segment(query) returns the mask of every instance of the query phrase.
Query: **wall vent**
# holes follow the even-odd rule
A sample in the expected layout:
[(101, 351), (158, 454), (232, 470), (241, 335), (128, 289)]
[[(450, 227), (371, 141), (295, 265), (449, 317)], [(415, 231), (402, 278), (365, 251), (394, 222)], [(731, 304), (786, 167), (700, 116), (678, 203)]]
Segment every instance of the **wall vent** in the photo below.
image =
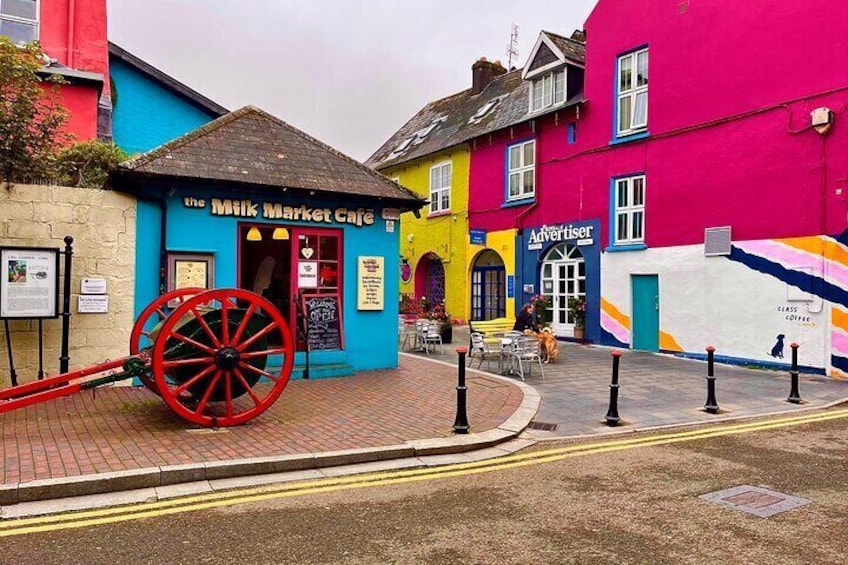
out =
[(720, 256), (729, 255), (731, 251), (731, 226), (724, 227), (706, 228), (705, 235), (704, 252), (705, 256)]

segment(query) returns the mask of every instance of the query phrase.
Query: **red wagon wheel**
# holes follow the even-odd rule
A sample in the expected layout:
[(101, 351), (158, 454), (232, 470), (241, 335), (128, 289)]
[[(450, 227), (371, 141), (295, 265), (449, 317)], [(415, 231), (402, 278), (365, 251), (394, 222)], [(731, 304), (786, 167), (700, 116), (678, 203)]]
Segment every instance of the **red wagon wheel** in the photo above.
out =
[(240, 289), (220, 289), (203, 292), (186, 300), (165, 321), (156, 339), (152, 355), (152, 369), (157, 389), (167, 404), (179, 415), (190, 422), (209, 427), (238, 425), (248, 421), (268, 409), (278, 398), (290, 379), (294, 358), (294, 346), (288, 323), (272, 303), (259, 295)]
[[(184, 288), (171, 291), (158, 297), (143, 310), (133, 327), (130, 338), (130, 355), (136, 355), (143, 349), (142, 338), (146, 338), (150, 343), (144, 346), (152, 345), (163, 320), (169, 316), (168, 309), (174, 308), (171, 303), (181, 304), (189, 297), (205, 291), (201, 288)], [(158, 390), (152, 377), (147, 374), (139, 375), (139, 380), (151, 391), (158, 394)], [(158, 316), (157, 324), (152, 328), (145, 329), (154, 314)]]

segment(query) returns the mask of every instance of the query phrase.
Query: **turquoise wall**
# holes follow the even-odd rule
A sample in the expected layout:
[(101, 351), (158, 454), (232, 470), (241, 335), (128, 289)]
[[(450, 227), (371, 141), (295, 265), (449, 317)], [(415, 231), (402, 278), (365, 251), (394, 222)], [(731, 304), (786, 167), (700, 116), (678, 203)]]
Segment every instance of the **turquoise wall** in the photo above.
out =
[[(356, 371), (398, 367), (397, 331), (399, 271), (397, 267), (399, 252), (398, 232), (387, 232), (380, 208), (375, 208), (375, 225), (359, 227), (335, 223), (321, 224), (284, 220), (278, 224), (341, 229), (343, 233), (343, 326), (345, 350), (339, 351), (318, 351), (310, 353), (310, 365), (314, 370), (324, 364), (348, 364)], [(219, 288), (236, 287), (238, 274), (237, 253), (237, 230), (239, 222), (274, 225), (278, 222), (212, 215), (208, 204), (211, 196), (222, 198), (247, 197), (254, 202), (278, 202), (284, 205), (299, 205), (327, 207), (353, 207), (350, 203), (286, 199), (282, 198), (215, 193), (197, 190), (186, 191), (178, 188), (167, 201), (167, 214), (166, 242), (168, 251), (215, 254), (215, 286)], [(159, 294), (159, 246), (160, 218), (158, 206), (139, 200), (136, 271), (136, 315)], [(357, 311), (357, 256), (384, 256), (385, 274), (385, 298), (383, 311)], [(200, 209), (184, 207), (183, 196), (205, 198), (208, 207)], [(298, 353), (295, 358), (295, 365), (304, 365), (304, 353)]]
[(110, 61), (110, 74), (116, 93), (113, 111), (113, 137), (116, 144), (130, 154), (145, 152), (207, 123), (216, 117), (203, 111), (143, 75), (124, 63), (112, 57)]

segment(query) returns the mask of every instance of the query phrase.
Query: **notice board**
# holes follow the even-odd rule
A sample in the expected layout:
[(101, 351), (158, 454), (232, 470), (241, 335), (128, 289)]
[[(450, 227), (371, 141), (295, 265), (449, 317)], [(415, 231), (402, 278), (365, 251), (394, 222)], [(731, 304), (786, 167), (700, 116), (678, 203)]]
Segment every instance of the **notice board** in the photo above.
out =
[(303, 294), (302, 299), (302, 306), (306, 321), (307, 341), (308, 349), (312, 351), (323, 350), (343, 349), (342, 313), (339, 294)]

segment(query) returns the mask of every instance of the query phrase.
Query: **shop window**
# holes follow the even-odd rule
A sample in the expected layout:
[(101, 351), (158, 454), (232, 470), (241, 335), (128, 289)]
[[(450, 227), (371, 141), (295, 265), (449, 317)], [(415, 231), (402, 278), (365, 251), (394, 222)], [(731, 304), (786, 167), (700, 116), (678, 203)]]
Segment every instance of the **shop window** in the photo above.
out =
[(309, 282), (305, 276), (302, 282), (309, 284), (311, 288), (299, 285), (299, 290), (321, 293), (339, 293), (340, 271), (340, 236), (333, 233), (305, 233), (298, 236), (298, 261), (303, 264), (315, 265), (317, 269), (317, 280)]
[(36, 0), (1, 0), (0, 5), (0, 35), (7, 36), (13, 43), (27, 43), (38, 39), (38, 8)]

